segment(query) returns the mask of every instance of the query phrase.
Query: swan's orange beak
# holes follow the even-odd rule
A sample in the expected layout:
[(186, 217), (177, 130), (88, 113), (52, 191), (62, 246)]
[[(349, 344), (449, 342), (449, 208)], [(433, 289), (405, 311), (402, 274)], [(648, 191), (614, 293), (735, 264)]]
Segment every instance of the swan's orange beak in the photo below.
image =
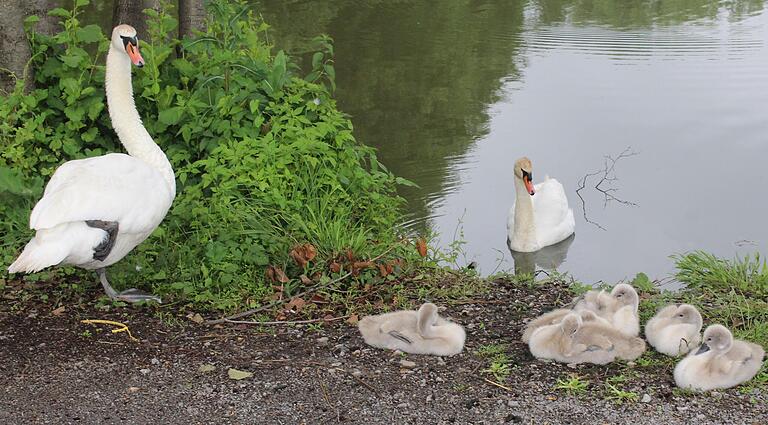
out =
[(128, 42), (125, 47), (127, 53), (133, 64), (139, 67), (144, 67), (144, 60), (139, 52), (138, 46)]
[(523, 175), (523, 180), (526, 188), (530, 195), (532, 196), (536, 193), (535, 192), (533, 184), (530, 179), (529, 175), (527, 173)]

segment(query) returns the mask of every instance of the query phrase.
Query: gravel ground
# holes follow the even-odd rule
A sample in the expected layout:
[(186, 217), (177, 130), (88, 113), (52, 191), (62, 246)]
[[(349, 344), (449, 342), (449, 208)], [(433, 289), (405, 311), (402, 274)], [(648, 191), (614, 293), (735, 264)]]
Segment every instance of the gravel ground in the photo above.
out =
[[(744, 395), (737, 389), (701, 395), (687, 395), (674, 391), (670, 365), (647, 366), (620, 364), (575, 367), (537, 362), (517, 340), (526, 319), (567, 301), (567, 291), (560, 285), (530, 288), (512, 287), (499, 281), (489, 293), (479, 298), (451, 304), (444, 313), (465, 326), (469, 335), (464, 353), (448, 358), (406, 355), (366, 347), (353, 325), (342, 323), (316, 330), (305, 325), (260, 327), (244, 325), (202, 326), (169, 312), (174, 307), (100, 310), (93, 307), (67, 307), (56, 315), (50, 305), (16, 302), (0, 303), (0, 423), (155, 423), (178, 424), (217, 423), (289, 424), (354, 423), (378, 424), (437, 423), (480, 424), (487, 423), (584, 424), (607, 423), (662, 424), (693, 423), (768, 424), (765, 387)], [(483, 372), (489, 361), (477, 354), (478, 347), (493, 343), (505, 343), (512, 369), (502, 388), (486, 381), (493, 378)], [(638, 395), (638, 401), (618, 404), (606, 399), (605, 380), (620, 374), (628, 378), (617, 385)], [(575, 372), (591, 382), (587, 393), (572, 397), (555, 388), (557, 380)], [(80, 324), (81, 319), (105, 319), (125, 322), (141, 342), (131, 342), (125, 333), (109, 333), (110, 327)], [(227, 375), (230, 367), (254, 374), (238, 381)]]

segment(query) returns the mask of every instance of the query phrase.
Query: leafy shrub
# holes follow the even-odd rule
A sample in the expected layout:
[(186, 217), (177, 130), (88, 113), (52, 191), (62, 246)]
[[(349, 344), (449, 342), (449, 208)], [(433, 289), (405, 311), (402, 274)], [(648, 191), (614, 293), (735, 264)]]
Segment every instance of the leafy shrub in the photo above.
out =
[[(171, 160), (178, 180), (177, 199), (161, 227), (125, 260), (110, 269), (116, 283), (148, 278), (157, 292), (181, 296), (219, 308), (231, 308), (245, 301), (255, 305), (274, 290), (263, 274), (270, 264), (288, 272), (289, 277), (327, 272), (326, 264), (348, 250), (355, 258), (369, 258), (382, 253), (412, 256), (416, 250), (389, 249), (398, 243), (398, 223), (402, 201), (394, 192), (395, 185), (409, 183), (392, 175), (378, 162), (374, 150), (355, 141), (350, 120), (337, 109), (328, 89), (334, 88), (333, 51), (328, 38), (317, 38), (321, 49), (313, 57), (313, 69), (306, 79), (297, 77), (298, 69), (282, 50), (273, 55), (263, 35), (269, 26), (256, 18), (243, 2), (212, 1), (207, 30), (192, 39), (178, 40), (169, 37), (178, 25), (165, 4), (161, 11), (147, 10), (149, 39), (140, 43), (147, 66), (133, 73), (137, 107), (146, 127)], [(8, 264), (30, 232), (23, 229), (30, 206), (40, 195), (43, 183), (63, 161), (122, 150), (110, 123), (105, 106), (103, 57), (109, 46), (107, 38), (97, 26), (81, 27), (77, 18), (84, 0), (79, 0), (73, 10), (56, 9), (50, 13), (63, 19), (63, 31), (51, 38), (30, 33), (34, 53), (31, 66), (35, 71), (35, 89), (26, 95), (20, 85), (0, 102), (0, 114), (6, 118), (0, 125), (0, 213), (4, 214), (3, 261)], [(319, 256), (303, 268), (288, 261), (290, 248), (305, 241), (316, 246)], [(281, 282), (286, 291), (301, 284), (298, 278)]]

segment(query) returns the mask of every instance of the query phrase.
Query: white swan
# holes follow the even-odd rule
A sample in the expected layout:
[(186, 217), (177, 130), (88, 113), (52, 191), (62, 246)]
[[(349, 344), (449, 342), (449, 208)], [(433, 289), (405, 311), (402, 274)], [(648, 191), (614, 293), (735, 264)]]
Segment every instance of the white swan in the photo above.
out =
[(135, 29), (127, 25), (121, 25), (114, 28), (107, 57), (105, 82), (108, 108), (112, 124), (128, 154), (113, 153), (97, 157), (66, 162), (57, 169), (47, 185), (42, 199), (35, 205), (30, 218), (30, 226), (37, 233), (13, 264), (7, 269), (11, 273), (23, 272), (31, 273), (53, 265), (68, 264), (96, 271), (109, 298), (133, 302), (147, 300), (161, 301), (157, 297), (132, 289), (118, 293), (107, 282), (105, 268), (121, 259), (155, 230), (166, 214), (175, 196), (175, 178), (170, 162), (145, 129), (134, 104), (131, 77), (131, 62), (140, 68), (145, 63), (139, 52)]
[(702, 344), (697, 351), (691, 353), (679, 362), (674, 371), (674, 379), (678, 387), (699, 391), (730, 388), (750, 380), (757, 374), (762, 366), (765, 354), (764, 348), (756, 344), (739, 340), (734, 340), (730, 331), (723, 326), (718, 324), (709, 326), (705, 331)]
[(651, 319), (646, 323), (644, 332), (649, 344), (659, 352), (673, 357), (687, 353), (701, 342), (701, 330), (703, 323), (702, 316), (694, 306), (687, 304), (677, 305), (673, 304), (663, 308)]
[(521, 252), (534, 252), (546, 246), (552, 245), (562, 241), (574, 233), (575, 223), (573, 212), (568, 206), (568, 202), (562, 185), (556, 180), (548, 177), (542, 182), (534, 186), (532, 182), (532, 165), (530, 160), (524, 157), (515, 161), (514, 168), (516, 198), (515, 203), (510, 210), (507, 227), (508, 233), (508, 243), (511, 250)]
[(431, 303), (424, 303), (418, 311), (407, 310), (392, 312), (374, 316), (366, 316), (359, 321), (358, 328), (367, 344), (379, 348), (398, 350), (414, 354), (428, 354), (442, 356), (451, 356), (462, 351), (465, 340), (465, 330), (459, 325), (439, 317), (437, 313), (437, 306)]
[(608, 321), (614, 327), (621, 332), (628, 336), (635, 336), (639, 335), (639, 296), (636, 291), (631, 285), (622, 283), (613, 287), (610, 293), (603, 291), (591, 290), (575, 300), (574, 311), (591, 311), (600, 317)]

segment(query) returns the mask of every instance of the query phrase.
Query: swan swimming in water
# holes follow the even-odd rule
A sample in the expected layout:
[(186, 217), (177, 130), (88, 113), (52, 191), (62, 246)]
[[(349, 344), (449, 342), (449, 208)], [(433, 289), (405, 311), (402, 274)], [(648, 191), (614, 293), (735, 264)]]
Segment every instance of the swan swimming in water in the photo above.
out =
[(563, 186), (556, 180), (548, 177), (541, 183), (533, 186), (532, 164), (530, 160), (524, 157), (517, 160), (514, 165), (514, 182), (516, 193), (516, 200), (509, 213), (507, 228), (508, 232), (508, 244), (511, 250), (521, 252), (532, 252), (537, 251), (544, 247), (555, 244), (564, 240), (575, 232), (575, 222), (572, 209), (568, 208), (568, 203)]
[(8, 268), (9, 273), (33, 273), (50, 266), (69, 264), (90, 270), (95, 270), (106, 293), (112, 299), (134, 302), (149, 300), (161, 301), (158, 297), (131, 288), (119, 293), (112, 288), (107, 279), (105, 268), (120, 260), (154, 231), (164, 218), (175, 196), (176, 187), (173, 169), (165, 154), (147, 132), (134, 105), (131, 77), (131, 63), (141, 68), (145, 63), (139, 52), (136, 30), (129, 25), (119, 25), (113, 29), (106, 65), (105, 87), (109, 113), (112, 125), (128, 154), (116, 153), (66, 162), (57, 169), (46, 186), (44, 194), (31, 213), (30, 226), (36, 233), (16, 260)]

